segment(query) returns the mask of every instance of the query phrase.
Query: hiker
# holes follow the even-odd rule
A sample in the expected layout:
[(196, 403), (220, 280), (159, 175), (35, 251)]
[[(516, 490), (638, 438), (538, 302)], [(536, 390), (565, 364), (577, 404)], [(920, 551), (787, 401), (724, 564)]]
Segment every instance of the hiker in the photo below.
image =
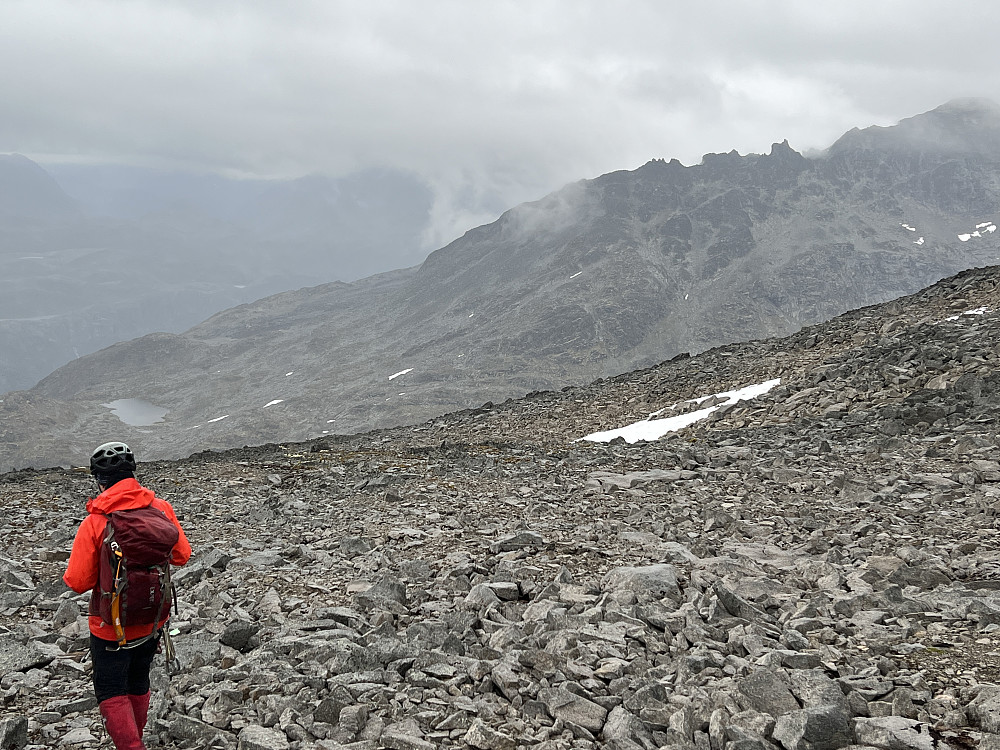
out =
[[(165, 603), (158, 601), (149, 622), (141, 625), (143, 602), (134, 602), (131, 611), (140, 624), (129, 624), (128, 587), (117, 602), (101, 585), (101, 556), (110, 550), (135, 549), (136, 541), (125, 542), (126, 527), (115, 526), (115, 535), (122, 537), (121, 548), (109, 534), (112, 527), (109, 512), (137, 531), (130, 532), (129, 539), (138, 538), (138, 545), (154, 553), (161, 546), (164, 561), (168, 556), (171, 565), (184, 565), (191, 556), (191, 548), (171, 505), (135, 480), (136, 463), (132, 450), (123, 442), (109, 442), (98, 447), (91, 456), (90, 467), (100, 493), (86, 503), (88, 514), (78, 529), (63, 579), (70, 588), (78, 593), (92, 591), (89, 610), (90, 645), (95, 693), (107, 731), (118, 750), (145, 750), (142, 735), (147, 719), (150, 697), (150, 666), (159, 646), (162, 630), (170, 615), (171, 591), (157, 589), (157, 596), (165, 596)], [(127, 567), (129, 585), (135, 580), (150, 580), (154, 582), (142, 592), (153, 598), (152, 586), (160, 586), (164, 577), (159, 568)], [(133, 515), (117, 512), (153, 508), (160, 513), (145, 510)], [(109, 600), (114, 602), (112, 611), (115, 616), (107, 617)], [(133, 519), (148, 519), (144, 525)], [(146, 574), (147, 579), (132, 579)]]

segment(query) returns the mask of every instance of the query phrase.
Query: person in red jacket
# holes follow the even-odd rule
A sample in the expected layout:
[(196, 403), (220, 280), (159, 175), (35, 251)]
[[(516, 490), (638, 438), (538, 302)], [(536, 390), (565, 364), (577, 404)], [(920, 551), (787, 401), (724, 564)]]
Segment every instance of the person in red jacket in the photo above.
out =
[(107, 513), (151, 506), (161, 511), (178, 528), (179, 536), (172, 550), (171, 565), (184, 565), (191, 557), (191, 548), (171, 505), (137, 482), (134, 475), (136, 464), (132, 450), (123, 442), (110, 442), (99, 446), (91, 456), (90, 467), (101, 492), (86, 505), (88, 515), (78, 529), (63, 580), (76, 593), (93, 592), (89, 620), (94, 689), (107, 730), (118, 750), (146, 750), (141, 738), (148, 715), (150, 696), (150, 668), (159, 644), (159, 634), (169, 617), (156, 624), (124, 626), (124, 636), (129, 641), (140, 640), (156, 631), (156, 635), (134, 647), (120, 647), (112, 625), (103, 621), (93, 604), (98, 596), (99, 556), (107, 523)]

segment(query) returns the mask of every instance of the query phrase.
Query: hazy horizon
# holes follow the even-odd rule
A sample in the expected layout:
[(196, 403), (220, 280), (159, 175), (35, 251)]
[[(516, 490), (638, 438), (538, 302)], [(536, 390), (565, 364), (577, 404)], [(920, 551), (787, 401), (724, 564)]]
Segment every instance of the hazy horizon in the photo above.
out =
[(44, 165), (75, 163), (119, 165), (259, 179), (293, 179), (316, 173), (338, 179), (374, 167), (414, 174), (432, 190), (433, 204), (424, 244), (434, 249), (524, 200), (536, 200), (569, 182), (667, 157), (692, 165), (711, 152), (765, 153), (784, 138), (800, 153), (824, 148), (852, 126), (889, 125), (963, 96), (1000, 99), (1000, 62), (987, 41), (1000, 7), (980, 0), (946, 8), (931, 2), (804, 4), (788, 0), (748, 3), (731, 0), (688, 6), (631, 0), (613, 5), (552, 1), (473, 4), (450, 0), (416, 4), (400, 2), (274, 4), (228, 0), (211, 4), (157, 0), (125, 5), (110, 0), (38, 0), (5, 4), (0, 11), (0, 153), (21, 153)]

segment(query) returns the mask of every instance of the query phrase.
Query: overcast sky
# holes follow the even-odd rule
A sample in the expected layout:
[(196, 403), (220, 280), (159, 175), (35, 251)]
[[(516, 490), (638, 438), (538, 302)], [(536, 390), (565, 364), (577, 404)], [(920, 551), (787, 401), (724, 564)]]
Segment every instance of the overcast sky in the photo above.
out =
[(958, 97), (979, 96), (1000, 100), (1000, 2), (982, 1), (732, 0), (519, 0), (313, 0), (1, 0), (0, 5), (0, 153), (19, 152), (43, 162), (75, 160), (216, 171), (233, 175), (293, 177), (316, 172), (339, 176), (371, 165), (416, 171), (436, 189), (435, 240), (442, 243), (519, 202), (536, 199), (568, 182), (664, 157), (694, 165), (706, 151), (766, 152), (785, 137), (796, 150), (824, 148), (850, 127), (893, 123)]

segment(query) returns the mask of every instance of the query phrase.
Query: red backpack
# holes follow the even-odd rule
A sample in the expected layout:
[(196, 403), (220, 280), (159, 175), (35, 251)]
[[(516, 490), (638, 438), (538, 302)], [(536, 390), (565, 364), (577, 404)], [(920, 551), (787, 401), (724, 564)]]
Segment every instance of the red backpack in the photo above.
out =
[(125, 626), (157, 624), (169, 616), (171, 604), (174, 599), (170, 575), (170, 558), (180, 532), (163, 512), (150, 506), (109, 513), (100, 553), (98, 583), (90, 600), (90, 614), (100, 616), (104, 622), (113, 627), (119, 647), (134, 647), (157, 635), (157, 628), (142, 638), (127, 643), (124, 632)]

